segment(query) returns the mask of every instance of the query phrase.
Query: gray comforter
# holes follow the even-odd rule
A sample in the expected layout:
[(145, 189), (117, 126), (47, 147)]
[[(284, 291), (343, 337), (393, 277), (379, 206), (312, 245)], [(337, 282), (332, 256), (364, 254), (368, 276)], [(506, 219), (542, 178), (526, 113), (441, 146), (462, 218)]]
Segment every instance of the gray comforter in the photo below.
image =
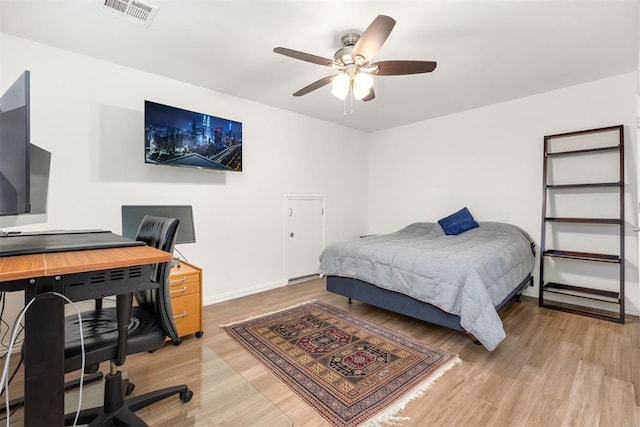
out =
[(461, 326), (475, 337), (489, 350), (493, 350), (505, 337), (503, 326), (495, 308), (532, 270), (534, 263), (533, 241), (528, 234), (519, 228), (510, 224), (493, 222), (481, 222), (479, 227), (455, 236), (447, 236), (437, 223), (414, 223), (394, 233), (363, 238), (353, 241), (328, 246), (321, 255), (319, 273), (354, 278), (387, 289), (405, 294), (438, 307), (444, 311), (461, 317)]

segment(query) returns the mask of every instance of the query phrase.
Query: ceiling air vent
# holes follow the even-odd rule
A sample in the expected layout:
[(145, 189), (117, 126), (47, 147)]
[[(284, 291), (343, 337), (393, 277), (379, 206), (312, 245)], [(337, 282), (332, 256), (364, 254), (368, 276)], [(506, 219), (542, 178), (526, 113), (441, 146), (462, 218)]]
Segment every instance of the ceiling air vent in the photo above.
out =
[(157, 12), (157, 8), (149, 3), (133, 0), (102, 0), (103, 5), (103, 9), (130, 21), (149, 26), (153, 18)]

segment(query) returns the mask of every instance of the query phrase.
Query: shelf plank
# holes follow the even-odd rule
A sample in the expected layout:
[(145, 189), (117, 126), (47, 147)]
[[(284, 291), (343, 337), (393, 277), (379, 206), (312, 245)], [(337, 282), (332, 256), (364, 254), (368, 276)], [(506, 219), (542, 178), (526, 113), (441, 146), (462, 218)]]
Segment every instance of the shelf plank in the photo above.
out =
[(595, 253), (583, 252), (570, 251), (556, 250), (545, 250), (543, 253), (544, 256), (581, 260), (590, 261), (606, 262), (611, 263), (620, 263), (620, 257), (617, 255)]
[(620, 144), (615, 146), (610, 146), (602, 147), (587, 149), (573, 150), (557, 152), (552, 153), (548, 152), (546, 154), (547, 157), (556, 157), (573, 155), (590, 154), (600, 153), (605, 152), (612, 151), (616, 151), (620, 150)]
[(624, 222), (619, 218), (589, 218), (567, 217), (545, 217), (545, 221), (550, 222), (575, 223), (605, 224), (621, 225)]
[(600, 301), (617, 304), (620, 304), (620, 293), (618, 292), (591, 288), (580, 286), (564, 284), (554, 282), (550, 282), (544, 285), (544, 290), (548, 292)]
[(624, 324), (624, 314), (619, 314), (619, 317), (617, 313), (612, 313), (612, 315), (607, 315), (591, 311), (574, 308), (561, 305), (552, 304), (548, 302), (544, 302), (539, 304), (539, 306), (549, 309), (585, 316), (602, 320), (614, 322)]
[(586, 129), (577, 131), (567, 132), (545, 136), (545, 140), (557, 139), (569, 137), (573, 137), (581, 135), (587, 135), (591, 134), (613, 132), (617, 132), (621, 134), (623, 131), (623, 125), (612, 125), (614, 126), (609, 126), (591, 129)]
[(588, 188), (611, 187), (621, 187), (624, 185), (619, 181), (614, 182), (602, 182), (584, 183), (562, 184), (550, 184), (546, 185), (546, 189), (567, 189)]

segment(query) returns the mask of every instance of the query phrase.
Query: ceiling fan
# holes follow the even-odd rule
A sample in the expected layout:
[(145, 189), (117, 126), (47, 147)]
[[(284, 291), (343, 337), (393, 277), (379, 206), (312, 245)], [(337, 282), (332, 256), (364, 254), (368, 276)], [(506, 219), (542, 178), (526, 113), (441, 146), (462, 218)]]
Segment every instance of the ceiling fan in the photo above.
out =
[(432, 72), (436, 67), (436, 61), (396, 60), (371, 62), (390, 34), (396, 22), (393, 18), (383, 15), (378, 15), (362, 34), (354, 33), (348, 33), (342, 36), (341, 41), (343, 45), (334, 55), (334, 60), (282, 47), (274, 47), (274, 52), (293, 58), (320, 65), (327, 66), (340, 72), (339, 73), (322, 78), (295, 92), (292, 96), (301, 96), (332, 83), (332, 93), (337, 97), (344, 100), (350, 91), (356, 100), (369, 101), (375, 98), (372, 75), (386, 76), (416, 74)]

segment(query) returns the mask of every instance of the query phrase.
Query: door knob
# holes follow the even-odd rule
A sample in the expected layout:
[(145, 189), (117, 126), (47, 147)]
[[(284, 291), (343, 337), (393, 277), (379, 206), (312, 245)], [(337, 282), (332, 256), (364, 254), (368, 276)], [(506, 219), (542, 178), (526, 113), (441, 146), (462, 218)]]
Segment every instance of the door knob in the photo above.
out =
[(294, 237), (294, 233), (292, 231), (290, 234), (290, 237)]

